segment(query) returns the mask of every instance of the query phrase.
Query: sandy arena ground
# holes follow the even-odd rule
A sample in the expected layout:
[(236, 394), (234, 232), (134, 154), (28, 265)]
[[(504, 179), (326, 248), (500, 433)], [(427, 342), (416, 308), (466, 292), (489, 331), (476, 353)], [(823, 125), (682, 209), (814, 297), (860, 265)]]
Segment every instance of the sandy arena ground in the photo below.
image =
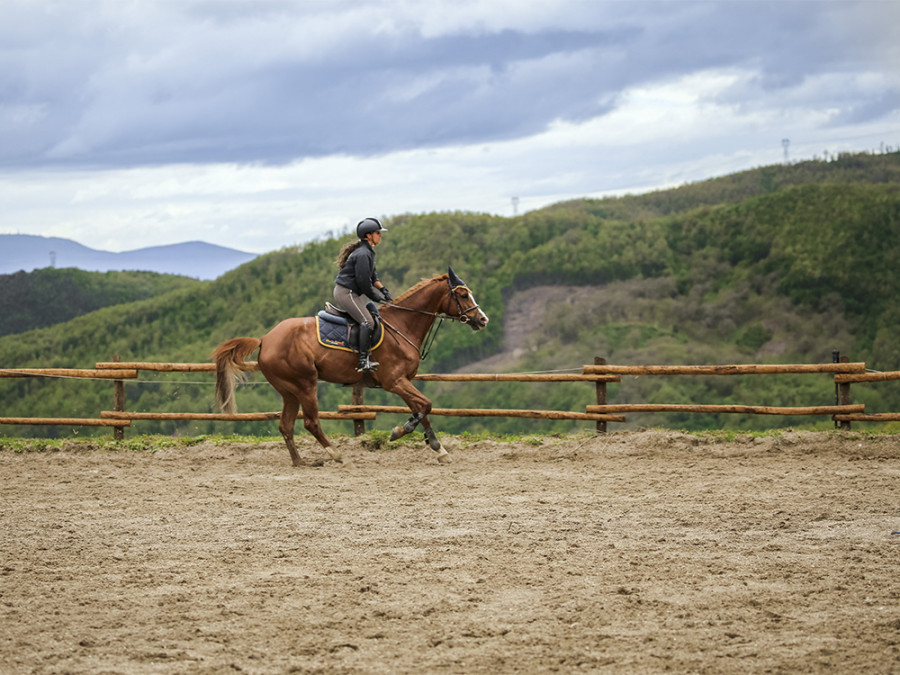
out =
[[(444, 438), (456, 462), (442, 467), (422, 444), (372, 450), (363, 439), (341, 440), (352, 467), (332, 463), (292, 469), (281, 443), (211, 445), (143, 452), (92, 449), (85, 441), (63, 451), (17, 453), (0, 449), (2, 549), (0, 553), (0, 673), (283, 673), (690, 672), (695, 673), (900, 672), (900, 534), (900, 462), (900, 437), (786, 432), (778, 438), (719, 440), (676, 433), (646, 431), (506, 443)], [(323, 457), (303, 435), (300, 450), (309, 458)]]

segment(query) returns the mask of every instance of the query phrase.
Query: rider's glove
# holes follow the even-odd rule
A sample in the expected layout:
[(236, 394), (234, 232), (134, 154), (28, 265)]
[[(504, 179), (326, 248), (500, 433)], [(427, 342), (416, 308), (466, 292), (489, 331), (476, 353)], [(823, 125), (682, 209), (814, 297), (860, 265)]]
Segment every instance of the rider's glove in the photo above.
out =
[(387, 288), (383, 286), (380, 290), (383, 296), (385, 301), (389, 302), (393, 301), (393, 297), (392, 296)]

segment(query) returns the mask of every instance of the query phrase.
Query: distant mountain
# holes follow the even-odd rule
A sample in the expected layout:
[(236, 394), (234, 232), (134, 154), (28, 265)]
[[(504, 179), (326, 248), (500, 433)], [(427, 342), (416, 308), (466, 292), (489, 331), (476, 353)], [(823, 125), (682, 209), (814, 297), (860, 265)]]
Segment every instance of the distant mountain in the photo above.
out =
[(197, 241), (138, 249), (117, 253), (92, 249), (69, 239), (16, 234), (0, 234), (0, 275), (49, 267), (66, 268), (76, 268), (87, 271), (147, 271), (185, 276), (200, 279), (215, 279), (226, 272), (255, 258), (254, 254)]

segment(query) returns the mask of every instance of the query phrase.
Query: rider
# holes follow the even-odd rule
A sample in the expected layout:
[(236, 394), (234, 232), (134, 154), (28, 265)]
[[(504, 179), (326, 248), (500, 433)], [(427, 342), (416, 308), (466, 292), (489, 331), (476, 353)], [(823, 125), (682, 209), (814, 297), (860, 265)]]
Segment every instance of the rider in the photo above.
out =
[(333, 295), (337, 305), (352, 316), (359, 324), (358, 348), (359, 354), (357, 371), (372, 371), (379, 365), (370, 358), (370, 338), (375, 325), (374, 317), (366, 306), (366, 296), (377, 302), (390, 302), (393, 298), (388, 290), (379, 279), (376, 271), (374, 246), (378, 245), (386, 228), (375, 218), (365, 218), (357, 224), (357, 240), (345, 244), (340, 251), (336, 262), (340, 269), (336, 278)]

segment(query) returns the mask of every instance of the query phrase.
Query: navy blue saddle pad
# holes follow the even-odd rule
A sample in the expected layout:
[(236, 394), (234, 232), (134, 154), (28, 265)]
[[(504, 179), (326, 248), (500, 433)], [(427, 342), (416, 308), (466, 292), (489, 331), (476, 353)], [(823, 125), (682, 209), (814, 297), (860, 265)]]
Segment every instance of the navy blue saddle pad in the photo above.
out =
[[(359, 327), (355, 322), (351, 322), (344, 318), (329, 313), (323, 310), (316, 315), (317, 332), (319, 343), (328, 348), (357, 352), (356, 346)], [(372, 350), (377, 349), (383, 341), (384, 334), (382, 322), (376, 319), (375, 333)]]

